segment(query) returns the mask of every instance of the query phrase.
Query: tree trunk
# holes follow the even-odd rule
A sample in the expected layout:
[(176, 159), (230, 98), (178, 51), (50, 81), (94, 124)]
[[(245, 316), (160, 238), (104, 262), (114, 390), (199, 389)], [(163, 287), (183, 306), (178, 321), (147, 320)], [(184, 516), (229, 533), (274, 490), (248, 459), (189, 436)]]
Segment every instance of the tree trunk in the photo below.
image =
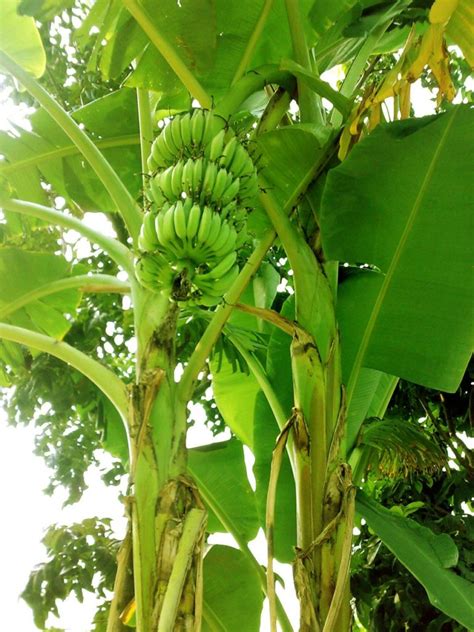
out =
[[(131, 395), (131, 444), (130, 505), (133, 558), (134, 593), (137, 632), (162, 632), (199, 630), (201, 622), (202, 580), (202, 559), (206, 514), (195, 485), (187, 475), (186, 432), (186, 406), (177, 402), (174, 378), (176, 325), (179, 310), (176, 304), (170, 302), (168, 297), (140, 291), (135, 309), (138, 346), (137, 357), (137, 380)], [(117, 617), (117, 611), (110, 615)]]

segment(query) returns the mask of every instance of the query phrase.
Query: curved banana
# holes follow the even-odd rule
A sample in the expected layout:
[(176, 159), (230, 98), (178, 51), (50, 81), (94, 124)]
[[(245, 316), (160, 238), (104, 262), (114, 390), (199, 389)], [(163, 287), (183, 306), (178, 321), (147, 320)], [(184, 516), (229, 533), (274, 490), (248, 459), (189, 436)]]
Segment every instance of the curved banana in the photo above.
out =
[(190, 211), (188, 220), (187, 225), (187, 238), (190, 242), (195, 237), (198, 231), (199, 226), (202, 212), (201, 208), (198, 204), (194, 204)]

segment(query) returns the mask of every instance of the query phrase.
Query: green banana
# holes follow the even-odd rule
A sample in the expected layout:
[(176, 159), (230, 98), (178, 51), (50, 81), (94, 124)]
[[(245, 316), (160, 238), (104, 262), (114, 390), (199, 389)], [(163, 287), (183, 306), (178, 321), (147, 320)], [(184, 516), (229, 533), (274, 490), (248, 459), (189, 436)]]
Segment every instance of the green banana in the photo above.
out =
[(173, 193), (172, 182), (172, 178), (174, 167), (172, 166), (166, 169), (160, 173), (159, 178), (159, 186), (162, 192), (163, 196), (167, 198), (168, 200), (173, 201), (175, 197)]
[(172, 171), (171, 182), (171, 186), (173, 194), (176, 199), (181, 199), (181, 194), (184, 190), (183, 183), (183, 175), (184, 163), (180, 159), (174, 166)]
[(218, 258), (227, 255), (228, 252), (234, 249), (236, 244), (237, 238), (237, 233), (233, 227), (229, 227), (229, 232), (227, 238), (219, 248), (215, 243), (214, 248), (214, 256)]
[(204, 274), (196, 274), (194, 278), (194, 282), (198, 285), (202, 282), (211, 281), (219, 279), (227, 273), (232, 267), (236, 263), (237, 255), (236, 251), (231, 251), (215, 266), (208, 272)]
[(162, 137), (162, 133), (155, 140), (152, 146), (152, 157), (155, 163), (157, 168), (162, 168), (166, 166), (170, 162), (174, 159), (174, 155), (169, 151), (167, 147), (164, 143)]
[(221, 202), (222, 206), (226, 206), (234, 199), (236, 199), (239, 192), (240, 186), (240, 178), (236, 178), (227, 189), (226, 189), (221, 197)]
[(238, 265), (234, 265), (222, 276), (216, 280), (210, 280), (206, 281), (204, 280), (194, 281), (198, 288), (212, 296), (222, 296), (230, 287), (236, 279), (239, 273), (239, 269)]
[(203, 173), (204, 166), (204, 162), (202, 158), (200, 158), (194, 161), (194, 165), (192, 183), (192, 194), (197, 197), (198, 197), (201, 189)]
[(154, 202), (159, 206), (163, 203), (165, 199), (162, 191), (160, 185), (160, 175), (157, 175), (150, 178), (150, 191)]
[(174, 213), (174, 224), (175, 232), (178, 237), (179, 238), (184, 241), (186, 240), (186, 229), (187, 227), (186, 214), (183, 202), (179, 201), (175, 204)]
[(213, 212), (209, 206), (205, 206), (202, 212), (201, 219), (197, 236), (197, 241), (202, 244), (205, 245), (207, 237), (209, 234), (211, 228), (211, 224), (212, 216)]
[(233, 136), (226, 144), (223, 149), (222, 154), (219, 161), (219, 165), (224, 168), (228, 169), (232, 161), (235, 152), (239, 144), (237, 137)]
[(245, 169), (247, 165), (250, 158), (247, 152), (241, 144), (239, 143), (234, 153), (231, 164), (230, 163), (229, 168), (236, 177), (241, 175)]
[(231, 227), (228, 221), (221, 221), (221, 229), (217, 238), (213, 245), (213, 253), (221, 249), (223, 245), (227, 242), (231, 233)]
[(228, 173), (226, 169), (220, 168), (217, 173), (214, 185), (212, 192), (212, 201), (218, 202), (224, 192), (229, 186), (232, 179), (232, 175)]
[(175, 116), (169, 125), (170, 131), (174, 145), (179, 153), (182, 149), (184, 144), (181, 131), (181, 124), (182, 118), (179, 116)]
[(193, 113), (191, 120), (192, 142), (195, 147), (200, 147), (202, 142), (204, 129), (205, 119), (204, 111), (201, 109), (196, 109)]
[(138, 240), (138, 246), (140, 250), (147, 251), (152, 251), (156, 250), (159, 244), (156, 233), (155, 226), (155, 215), (151, 212), (147, 212), (144, 216)]
[(166, 148), (171, 155), (173, 159), (175, 159), (180, 150), (180, 145), (176, 146), (173, 139), (172, 132), (172, 122), (166, 125), (163, 129), (162, 134), (161, 132), (162, 143)]
[(230, 215), (232, 218), (238, 206), (237, 202), (234, 198), (230, 203), (222, 206), (220, 214), (221, 214), (222, 218), (226, 218)]
[(201, 202), (203, 202), (211, 197), (213, 191), (217, 176), (218, 170), (217, 164), (213, 162), (207, 162), (206, 171), (205, 169), (204, 178), (201, 190)]
[(148, 171), (152, 173), (153, 172), (155, 171), (158, 165), (153, 157), (152, 153), (150, 151), (150, 154), (147, 159), (147, 165)]
[(187, 195), (192, 194), (193, 190), (193, 181), (194, 165), (194, 161), (190, 158), (185, 162), (183, 169), (183, 173), (182, 177), (183, 181), (183, 188)]
[(196, 235), (198, 231), (201, 218), (202, 211), (201, 207), (197, 204), (196, 204), (191, 207), (187, 224), (187, 238), (190, 242)]
[(205, 147), (205, 154), (208, 159), (212, 161), (217, 161), (220, 157), (223, 151), (226, 133), (226, 129), (223, 129), (215, 135), (210, 144)]
[(188, 111), (184, 116), (180, 117), (181, 136), (183, 145), (186, 148), (190, 148), (192, 144), (192, 138), (191, 119), (191, 115)]
[(212, 213), (211, 225), (206, 240), (206, 247), (212, 250), (212, 247), (216, 241), (219, 235), (221, 228), (222, 224), (220, 216), (216, 211)]

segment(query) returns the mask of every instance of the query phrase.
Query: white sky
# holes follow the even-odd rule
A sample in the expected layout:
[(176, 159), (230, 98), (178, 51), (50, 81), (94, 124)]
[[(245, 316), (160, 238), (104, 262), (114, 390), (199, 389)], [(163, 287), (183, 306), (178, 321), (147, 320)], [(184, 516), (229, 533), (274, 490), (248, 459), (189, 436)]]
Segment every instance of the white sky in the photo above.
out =
[[(2, 508), (0, 524), (0, 593), (1, 629), (16, 632), (37, 632), (30, 609), (18, 596), (26, 585), (29, 573), (34, 566), (45, 559), (45, 550), (41, 543), (45, 530), (53, 523), (70, 524), (91, 516), (110, 517), (114, 519), (114, 526), (119, 537), (123, 535), (125, 522), (122, 507), (113, 488), (107, 488), (101, 481), (97, 469), (91, 469), (87, 474), (87, 480), (91, 487), (77, 505), (63, 509), (62, 505), (65, 495), (59, 491), (51, 498), (42, 493), (48, 482), (48, 471), (41, 459), (33, 454), (34, 442), (34, 430), (33, 426), (12, 428), (7, 425), (5, 413), (0, 410), (0, 480), (2, 484)], [(59, 605), (60, 619), (49, 618), (48, 624), (63, 628), (68, 632), (88, 632), (94, 611), (95, 597), (86, 595), (84, 603), (80, 604), (72, 598)], [(280, 590), (281, 596), (296, 627), (298, 618), (298, 609), (292, 586), (291, 567), (275, 563), (275, 571), (284, 578), (287, 589), (285, 594)], [(27, 111), (16, 107), (8, 100), (0, 81), (0, 129), (9, 129), (8, 121), (22, 122)], [(412, 86), (412, 100), (417, 117), (435, 112), (429, 91), (423, 89), (419, 81)], [(212, 435), (201, 422), (190, 430), (188, 441), (190, 446), (212, 442)], [(260, 563), (266, 563), (266, 548), (262, 532), (251, 546)], [(269, 630), (266, 607), (262, 619), (261, 632)], [(212, 540), (230, 544), (230, 539), (225, 536), (214, 536)], [(334, 76), (324, 76), (326, 80), (332, 81)], [(99, 219), (95, 214), (94, 224)]]

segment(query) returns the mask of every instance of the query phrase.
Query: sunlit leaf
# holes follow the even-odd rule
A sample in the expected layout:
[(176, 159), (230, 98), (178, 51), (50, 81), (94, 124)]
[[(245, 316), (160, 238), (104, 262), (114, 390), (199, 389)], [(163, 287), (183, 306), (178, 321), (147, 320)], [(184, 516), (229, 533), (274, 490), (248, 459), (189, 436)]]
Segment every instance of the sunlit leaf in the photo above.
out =
[[(258, 632), (260, 628), (260, 620), (263, 596), (257, 572), (248, 560), (239, 550), (224, 546), (214, 545), (204, 558), (204, 582), (203, 624), (201, 629), (205, 632)], [(222, 574), (225, 568), (225, 582)]]
[(0, 50), (6, 53), (17, 63), (38, 78), (44, 73), (46, 66), (46, 56), (41, 39), (33, 18), (25, 15), (20, 15), (18, 12), (19, 0), (2, 0), (0, 26)]

